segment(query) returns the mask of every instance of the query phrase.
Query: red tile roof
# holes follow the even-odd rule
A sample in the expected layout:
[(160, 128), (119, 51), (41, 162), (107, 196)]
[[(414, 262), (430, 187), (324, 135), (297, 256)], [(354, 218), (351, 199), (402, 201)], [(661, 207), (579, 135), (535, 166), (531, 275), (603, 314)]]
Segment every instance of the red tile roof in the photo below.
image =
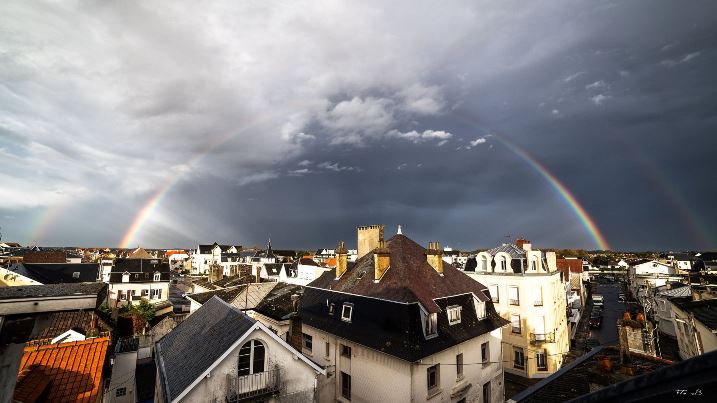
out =
[(577, 273), (582, 273), (583, 270), (582, 265), (582, 259), (571, 259), (557, 258), (556, 263), (557, 269), (563, 273), (565, 279), (569, 278), (568, 277), (568, 272)]
[(100, 394), (102, 385), (102, 374), (109, 343), (109, 338), (103, 337), (68, 343), (52, 344), (25, 348), (17, 383), (13, 397), (15, 401), (24, 402), (44, 401), (59, 402), (97, 402)]

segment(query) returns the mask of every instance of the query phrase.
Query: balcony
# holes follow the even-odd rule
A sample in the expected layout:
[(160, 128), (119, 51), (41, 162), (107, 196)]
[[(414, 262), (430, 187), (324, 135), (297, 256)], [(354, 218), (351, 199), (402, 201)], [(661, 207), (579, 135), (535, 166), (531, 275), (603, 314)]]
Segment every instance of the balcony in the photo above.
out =
[(545, 343), (555, 343), (555, 334), (556, 333), (553, 332), (549, 333), (545, 333), (541, 334), (531, 333), (530, 336), (530, 343), (533, 345), (537, 345)]
[(512, 305), (519, 306), (519, 299), (509, 299), (509, 304)]
[(227, 374), (227, 385), (226, 402), (230, 403), (253, 399), (261, 396), (273, 394), (279, 391), (280, 387), (280, 378), (279, 369), (272, 370), (241, 376), (236, 376), (231, 374)]

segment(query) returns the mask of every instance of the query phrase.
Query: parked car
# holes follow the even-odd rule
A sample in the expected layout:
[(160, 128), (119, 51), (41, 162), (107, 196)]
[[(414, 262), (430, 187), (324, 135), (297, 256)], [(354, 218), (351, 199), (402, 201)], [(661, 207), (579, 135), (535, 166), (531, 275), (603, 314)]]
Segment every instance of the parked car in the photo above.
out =
[(601, 326), (602, 322), (602, 316), (600, 315), (593, 315), (595, 316), (591, 316), (589, 322), (589, 326), (592, 328), (598, 328)]
[(602, 307), (603, 305), (604, 299), (603, 295), (595, 294), (592, 296), (593, 305), (596, 306)]
[(618, 301), (621, 302), (625, 302), (626, 300), (625, 294), (624, 293), (620, 293), (618, 296)]

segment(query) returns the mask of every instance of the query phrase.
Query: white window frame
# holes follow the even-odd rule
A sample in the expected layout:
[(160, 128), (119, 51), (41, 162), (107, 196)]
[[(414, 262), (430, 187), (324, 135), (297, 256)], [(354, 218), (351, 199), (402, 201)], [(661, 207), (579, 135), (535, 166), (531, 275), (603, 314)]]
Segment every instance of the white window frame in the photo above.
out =
[(122, 283), (128, 283), (130, 279), (130, 273), (128, 272), (124, 272), (122, 275)]
[[(522, 334), (521, 318), (519, 314), (512, 314), (511, 317), (511, 333), (516, 334)], [(517, 326), (515, 326), (516, 320), (517, 318)], [(517, 328), (517, 332), (515, 331)]]
[(157, 288), (154, 288), (150, 290), (150, 299), (155, 300), (160, 299), (161, 297), (161, 289)]
[(449, 325), (452, 325), (457, 324), (461, 322), (461, 313), (462, 307), (458, 305), (455, 305), (447, 307), (447, 314)]
[[(489, 291), (491, 295), (492, 302), (496, 303), (500, 303), (499, 290), (499, 286), (498, 284), (494, 284), (489, 286)], [(495, 295), (494, 293), (495, 290)]]
[(161, 273), (159, 272), (155, 272), (152, 280), (156, 282), (161, 281)]
[(351, 303), (344, 303), (342, 307), (341, 318), (342, 321), (348, 322), (352, 322), (352, 318), (353, 304)]
[(437, 336), (437, 313), (427, 313), (425, 317), (424, 329), (426, 338), (431, 338)]
[[(508, 289), (508, 301), (509, 305), (518, 306), (520, 306), (520, 296), (519, 287), (517, 286), (509, 286)], [(517, 298), (512, 298), (513, 296), (512, 290), (516, 290), (514, 296)]]
[(486, 307), (486, 303), (477, 299), (474, 299), (474, 303), (476, 310), (476, 315), (478, 320), (482, 320), (482, 319), (486, 318), (487, 314)]

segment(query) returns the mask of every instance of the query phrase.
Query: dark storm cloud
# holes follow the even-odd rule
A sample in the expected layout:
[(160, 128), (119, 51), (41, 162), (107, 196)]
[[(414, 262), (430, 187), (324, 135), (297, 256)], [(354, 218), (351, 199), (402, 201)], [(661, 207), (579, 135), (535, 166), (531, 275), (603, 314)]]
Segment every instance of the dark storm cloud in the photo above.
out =
[(117, 244), (143, 206), (162, 188), (168, 190), (133, 242), (149, 246), (184, 246), (213, 240), (260, 245), (269, 234), (278, 246), (305, 248), (331, 246), (342, 238), (353, 245), (356, 225), (385, 222), (389, 234), (401, 223), (411, 237), (422, 242), (436, 240), (460, 248), (488, 247), (521, 234), (540, 246), (593, 248), (595, 243), (566, 203), (528, 163), (503, 144), (501, 138), (518, 144), (567, 186), (600, 226), (612, 246), (621, 249), (690, 248), (715, 247), (717, 215), (709, 204), (717, 195), (713, 184), (717, 88), (712, 78), (717, 62), (717, 7), (713, 2), (525, 2), (461, 2), (434, 6), (412, 2), (385, 4), (290, 3), (259, 8), (249, 3), (50, 3), (7, 2), (2, 6), (0, 44), (0, 178), (4, 192), (0, 208), (6, 238), (57, 244)]

